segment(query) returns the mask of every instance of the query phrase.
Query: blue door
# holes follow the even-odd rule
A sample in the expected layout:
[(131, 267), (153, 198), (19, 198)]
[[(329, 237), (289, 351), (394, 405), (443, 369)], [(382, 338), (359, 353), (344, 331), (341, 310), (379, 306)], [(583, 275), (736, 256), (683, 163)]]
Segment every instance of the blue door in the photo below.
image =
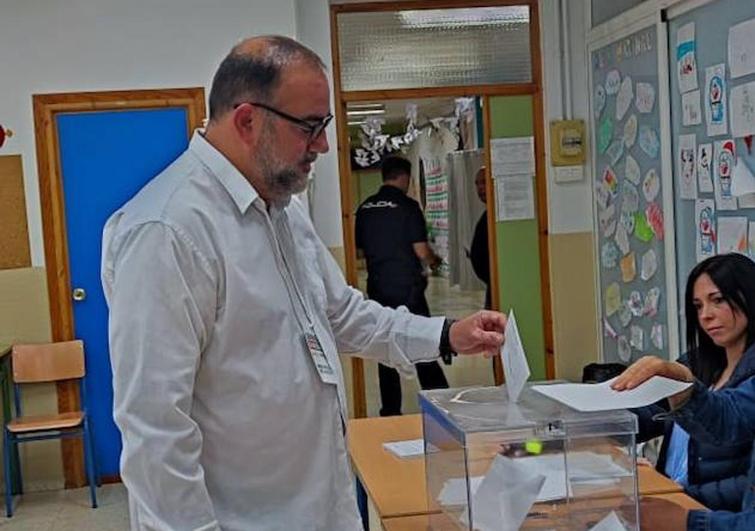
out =
[(58, 114), (56, 118), (64, 196), (71, 288), (79, 291), (73, 306), (75, 336), (84, 341), (86, 353), (86, 406), (91, 419), (95, 441), (95, 451), (100, 474), (107, 476), (118, 474), (121, 445), (120, 434), (113, 420), (112, 376), (108, 346), (107, 309), (100, 280), (101, 239), (103, 226), (109, 215), (129, 199), (148, 181), (173, 161), (188, 145), (188, 114), (185, 108), (167, 107), (158, 109), (91, 112)]

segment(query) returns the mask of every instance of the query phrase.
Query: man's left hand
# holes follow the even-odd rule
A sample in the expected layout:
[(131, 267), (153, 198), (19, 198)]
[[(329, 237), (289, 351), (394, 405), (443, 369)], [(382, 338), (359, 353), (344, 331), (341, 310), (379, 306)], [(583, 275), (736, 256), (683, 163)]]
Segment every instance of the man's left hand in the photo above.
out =
[(486, 357), (492, 357), (497, 355), (504, 340), (504, 332), (507, 320), (504, 314), (492, 311), (483, 310), (456, 322), (450, 327), (449, 338), (452, 349), (459, 354), (475, 354), (483, 352)]

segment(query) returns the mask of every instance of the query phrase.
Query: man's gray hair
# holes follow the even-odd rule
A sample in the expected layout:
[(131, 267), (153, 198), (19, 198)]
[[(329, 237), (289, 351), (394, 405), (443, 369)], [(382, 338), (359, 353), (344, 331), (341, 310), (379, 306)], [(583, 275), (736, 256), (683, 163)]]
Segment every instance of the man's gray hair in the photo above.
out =
[(246, 40), (234, 47), (221, 63), (213, 79), (209, 100), (209, 109), (210, 121), (219, 118), (240, 103), (250, 101), (261, 103), (269, 102), (279, 82), (283, 68), (294, 62), (302, 62), (315, 68), (327, 69), (325, 65), (317, 54), (305, 46), (288, 37), (271, 35)]

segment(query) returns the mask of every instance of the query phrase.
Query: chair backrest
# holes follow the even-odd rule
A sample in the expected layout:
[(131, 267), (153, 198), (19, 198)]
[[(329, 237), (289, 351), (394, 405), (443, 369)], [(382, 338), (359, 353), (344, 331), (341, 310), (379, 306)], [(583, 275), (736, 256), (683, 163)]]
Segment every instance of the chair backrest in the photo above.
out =
[(15, 383), (31, 383), (46, 382), (82, 378), (85, 374), (83, 342), (79, 340), (62, 342), (39, 344), (13, 345), (12, 352), (13, 379)]

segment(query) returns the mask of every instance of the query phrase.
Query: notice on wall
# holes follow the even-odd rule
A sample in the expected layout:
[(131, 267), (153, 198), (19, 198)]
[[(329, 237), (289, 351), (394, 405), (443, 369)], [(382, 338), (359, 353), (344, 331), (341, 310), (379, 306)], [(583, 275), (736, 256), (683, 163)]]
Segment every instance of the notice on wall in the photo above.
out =
[(491, 148), (492, 172), (494, 179), (507, 175), (535, 175), (534, 137), (528, 137), (505, 138), (493, 139), (490, 142)]
[(735, 78), (755, 73), (755, 47), (752, 46), (755, 41), (755, 19), (751, 19), (733, 26), (729, 29), (728, 44), (728, 54), (730, 73), (731, 78)]
[(496, 204), (496, 221), (506, 221), (534, 219), (535, 215), (534, 194), (533, 179), (532, 175), (525, 174), (523, 175), (512, 175), (504, 176), (495, 180)]
[(737, 138), (755, 134), (755, 82), (751, 82), (731, 88), (730, 101), (731, 129), (732, 137)]

